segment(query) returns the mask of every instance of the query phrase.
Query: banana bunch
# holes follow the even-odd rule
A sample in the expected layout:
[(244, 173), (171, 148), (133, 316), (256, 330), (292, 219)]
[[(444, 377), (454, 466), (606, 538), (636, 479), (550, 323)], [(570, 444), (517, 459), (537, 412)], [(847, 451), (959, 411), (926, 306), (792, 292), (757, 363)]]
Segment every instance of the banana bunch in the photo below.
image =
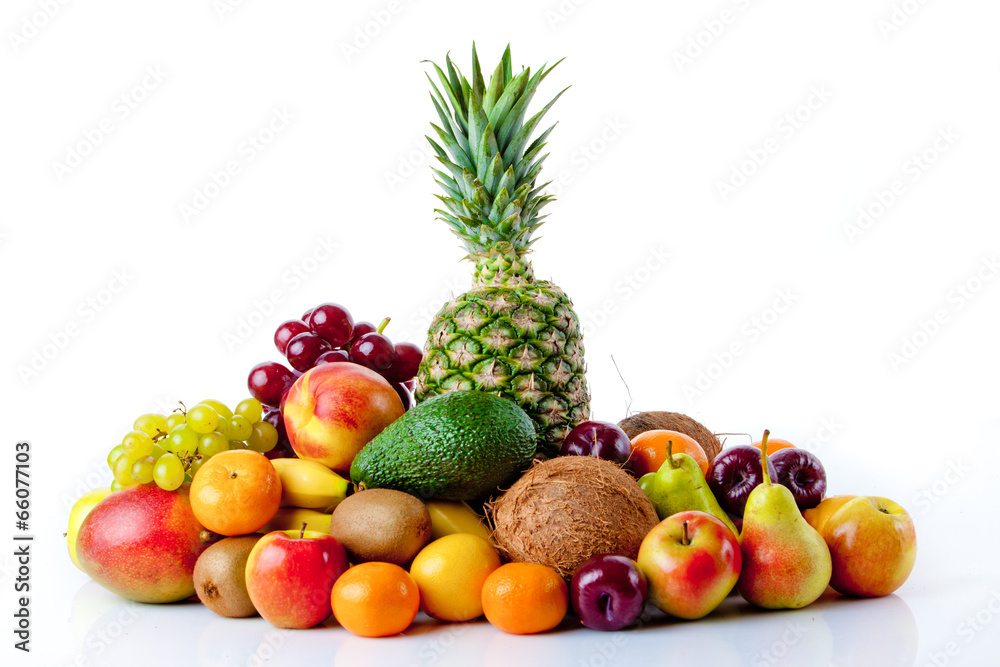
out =
[[(277, 472), (282, 484), (281, 506), (276, 515), (260, 532), (268, 532), (276, 530), (299, 530), (304, 522), (309, 530), (316, 530), (325, 533), (329, 532), (331, 514), (338, 504), (346, 498), (350, 482), (320, 463), (298, 458), (278, 458), (271, 461)], [(471, 533), (493, 542), (490, 530), (482, 523), (482, 518), (464, 502), (433, 500), (424, 501), (431, 519), (432, 539), (455, 533)]]
[(262, 533), (290, 530), (299, 531), (305, 523), (306, 530), (324, 533), (329, 533), (331, 514), (315, 510), (290, 507), (281, 507), (270, 521), (257, 532)]
[(278, 458), (271, 461), (277, 472), (282, 484), (281, 508), (298, 508), (316, 510), (328, 514), (347, 496), (349, 481), (340, 476), (321, 463), (302, 459), (290, 458)]
[(431, 499), (425, 502), (431, 521), (431, 539), (434, 540), (447, 535), (458, 533), (470, 533), (483, 538), (495, 546), (495, 542), (489, 529), (483, 522), (481, 517), (464, 502)]

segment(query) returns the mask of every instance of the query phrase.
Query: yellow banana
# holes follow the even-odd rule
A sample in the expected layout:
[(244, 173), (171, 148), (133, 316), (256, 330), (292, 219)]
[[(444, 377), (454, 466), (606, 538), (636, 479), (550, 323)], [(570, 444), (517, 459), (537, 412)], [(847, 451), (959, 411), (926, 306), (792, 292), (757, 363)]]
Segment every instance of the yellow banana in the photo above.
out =
[(280, 530), (300, 530), (305, 522), (307, 530), (329, 533), (331, 514), (320, 512), (315, 510), (289, 507), (281, 507), (277, 512), (275, 516), (262, 528), (258, 532), (265, 533)]
[(281, 480), (282, 488), (281, 506), (311, 509), (331, 512), (346, 496), (350, 482), (320, 463), (303, 459), (285, 458), (271, 460)]
[(485, 539), (495, 546), (490, 530), (483, 522), (481, 517), (468, 506), (465, 502), (437, 500), (424, 501), (431, 519), (431, 539), (437, 539), (443, 536), (458, 533), (468, 533), (476, 535)]

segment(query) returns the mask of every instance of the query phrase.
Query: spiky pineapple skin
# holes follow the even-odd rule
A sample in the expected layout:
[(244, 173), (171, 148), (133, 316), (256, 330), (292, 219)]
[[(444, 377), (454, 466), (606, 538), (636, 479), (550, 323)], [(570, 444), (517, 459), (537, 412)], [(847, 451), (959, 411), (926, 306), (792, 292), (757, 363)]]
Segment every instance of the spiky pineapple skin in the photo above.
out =
[(590, 418), (589, 391), (585, 375), (584, 349), (579, 321), (569, 298), (559, 287), (548, 281), (534, 279), (530, 264), (508, 246), (502, 244), (486, 257), (478, 258), (474, 288), (444, 305), (431, 324), (415, 388), (416, 400), (420, 402), (439, 394), (455, 390), (476, 390), (494, 393), (514, 401), (528, 413), (536, 425), (539, 454), (555, 456), (563, 439), (575, 425)]

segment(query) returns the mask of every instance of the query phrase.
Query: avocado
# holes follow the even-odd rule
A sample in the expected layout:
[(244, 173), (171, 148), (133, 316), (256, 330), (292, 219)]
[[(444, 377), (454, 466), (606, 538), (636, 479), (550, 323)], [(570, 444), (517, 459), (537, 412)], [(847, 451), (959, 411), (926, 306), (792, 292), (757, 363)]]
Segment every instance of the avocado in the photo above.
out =
[(452, 500), (473, 500), (485, 496), (516, 477), (531, 464), (536, 447), (536, 432), (531, 418), (512, 401), (490, 394), (474, 391), (454, 391), (431, 398), (406, 412), (360, 450), (351, 466), (351, 478), (360, 489), (387, 488), (408, 492), (419, 497)]

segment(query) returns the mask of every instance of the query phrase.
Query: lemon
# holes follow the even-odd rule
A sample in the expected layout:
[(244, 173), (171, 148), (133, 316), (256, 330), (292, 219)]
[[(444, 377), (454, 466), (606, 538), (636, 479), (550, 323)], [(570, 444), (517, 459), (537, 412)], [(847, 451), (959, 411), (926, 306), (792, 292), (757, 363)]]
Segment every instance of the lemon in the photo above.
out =
[(483, 585), (487, 577), (501, 565), (499, 556), (494, 548), (482, 537), (466, 533), (458, 533), (445, 536), (432, 542), (419, 552), (411, 564), (410, 573), (419, 587), (422, 607), (425, 613), (438, 620), (456, 622), (472, 620), (484, 614), (481, 599)]
[(89, 491), (79, 498), (71, 509), (66, 537), (70, 556), (76, 566), (80, 567), (76, 554), (76, 540), (79, 529), (86, 517), (97, 504), (111, 493), (111, 488), (100, 488)]

